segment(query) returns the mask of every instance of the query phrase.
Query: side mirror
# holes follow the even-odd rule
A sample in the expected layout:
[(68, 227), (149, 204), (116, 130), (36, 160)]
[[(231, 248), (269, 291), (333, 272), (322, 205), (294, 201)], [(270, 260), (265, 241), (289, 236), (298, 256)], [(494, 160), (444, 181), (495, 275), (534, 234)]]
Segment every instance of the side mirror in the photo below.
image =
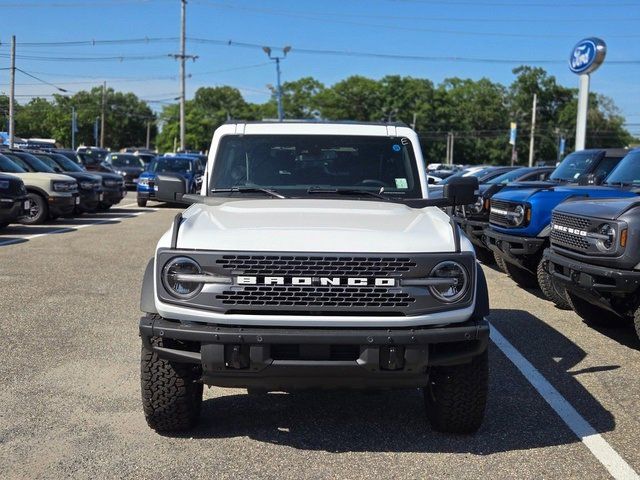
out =
[(188, 188), (187, 181), (183, 176), (175, 174), (158, 174), (155, 182), (156, 192), (156, 199), (161, 202), (188, 205), (198, 202), (198, 195), (187, 194)]
[(478, 179), (475, 177), (469, 176), (471, 177), (457, 177), (453, 178), (444, 186), (443, 195), (449, 205), (462, 205), (475, 204), (477, 197), (477, 191), (479, 187)]

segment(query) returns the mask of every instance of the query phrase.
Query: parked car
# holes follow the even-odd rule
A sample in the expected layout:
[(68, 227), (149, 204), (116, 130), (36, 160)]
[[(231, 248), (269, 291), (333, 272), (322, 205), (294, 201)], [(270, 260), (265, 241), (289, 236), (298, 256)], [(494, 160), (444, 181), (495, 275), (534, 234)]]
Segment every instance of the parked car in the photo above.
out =
[[(640, 336), (640, 218), (640, 198), (635, 197), (620, 199), (605, 199), (564, 202), (553, 209), (550, 239), (550, 248), (543, 252), (547, 270), (566, 290), (569, 302), (574, 311), (589, 324), (607, 327), (635, 323), (636, 333)], [(640, 189), (640, 161), (635, 166), (633, 183)]]
[(9, 158), (25, 170), (30, 172), (53, 173), (57, 173), (66, 175), (75, 179), (78, 185), (79, 195), (79, 201), (74, 210), (76, 214), (95, 211), (102, 196), (101, 178), (85, 172), (66, 172), (61, 168), (46, 154), (39, 152), (28, 152), (17, 150), (12, 150), (4, 153)]
[(476, 254), (480, 260), (486, 263), (492, 262), (494, 258), (493, 252), (487, 248), (483, 240), (484, 230), (489, 224), (489, 210), (491, 197), (506, 186), (515, 182), (524, 182), (545, 181), (554, 170), (553, 167), (524, 167), (511, 170), (480, 184), (479, 189), (480, 194), (475, 204), (456, 207), (453, 218), (476, 248)]
[(27, 216), (29, 212), (30, 203), (28, 197), (27, 191), (23, 181), (19, 178), (15, 176), (6, 174), (0, 174), (0, 229), (4, 228), (11, 223), (15, 222), (21, 218)]
[(40, 173), (28, 172), (6, 156), (8, 149), (3, 149), (0, 155), (0, 172), (7, 173), (20, 178), (24, 183), (27, 189), (27, 195), (29, 202), (29, 213), (19, 221), (25, 224), (41, 224), (48, 220), (72, 214), (79, 201), (77, 181), (66, 175), (50, 173)]
[(140, 174), (145, 170), (145, 165), (141, 158), (133, 154), (123, 153), (109, 153), (105, 160), (105, 164), (112, 168), (114, 172), (120, 175), (124, 178), (125, 186), (127, 188), (136, 188)]
[(150, 163), (147, 170), (140, 175), (137, 187), (137, 202), (139, 207), (145, 207), (148, 200), (155, 200), (157, 185), (155, 181), (158, 174), (176, 174), (182, 177), (186, 183), (186, 191), (190, 193), (197, 193), (202, 185), (202, 179), (204, 172), (204, 166), (201, 160), (195, 157), (159, 157)]
[[(102, 211), (107, 210), (120, 202), (126, 196), (126, 189), (124, 185), (124, 180), (122, 176), (114, 173), (110, 171), (104, 171), (94, 170), (89, 173), (99, 176), (102, 182), (103, 198), (96, 209)], [(83, 165), (75, 151), (71, 150), (56, 149), (46, 152), (49, 154), (55, 154), (52, 157), (64, 171), (88, 172)]]
[(475, 166), (460, 171), (444, 179), (440, 182), (434, 185), (429, 188), (429, 194), (430, 198), (441, 198), (443, 195), (444, 186), (448, 184), (454, 179), (461, 177), (476, 177), (480, 185), (506, 172), (516, 169), (518, 167), (504, 166)]
[[(503, 258), (509, 275), (518, 283), (525, 287), (539, 287), (546, 297), (562, 308), (570, 308), (563, 290), (553, 280), (546, 271), (542, 253), (549, 245), (549, 235), (551, 231), (551, 212), (558, 205), (568, 199), (589, 198), (619, 198), (635, 196), (632, 188), (625, 186), (625, 182), (634, 180), (627, 175), (627, 171), (640, 161), (639, 151), (630, 151), (617, 165), (609, 175), (602, 186), (590, 185), (586, 186), (574, 185), (555, 186), (543, 185), (532, 188), (505, 188), (491, 198), (490, 205), (490, 226), (484, 232), (486, 245)], [(573, 177), (577, 179), (580, 174), (576, 173)], [(554, 171), (552, 177), (558, 172)]]

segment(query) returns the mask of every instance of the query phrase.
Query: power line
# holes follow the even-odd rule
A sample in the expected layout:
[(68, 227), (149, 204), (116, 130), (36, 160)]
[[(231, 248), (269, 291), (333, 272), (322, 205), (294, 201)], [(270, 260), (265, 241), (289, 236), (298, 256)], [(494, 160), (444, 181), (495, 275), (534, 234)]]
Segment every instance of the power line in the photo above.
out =
[[(104, 57), (61, 57), (43, 56), (21, 55), (16, 55), (16, 58), (25, 60), (48, 61), (86, 62), (111, 61), (147, 60), (165, 59), (170, 57), (170, 54), (163, 54), (161, 55), (127, 55)], [(0, 58), (9, 58), (9, 54), (0, 53)]]

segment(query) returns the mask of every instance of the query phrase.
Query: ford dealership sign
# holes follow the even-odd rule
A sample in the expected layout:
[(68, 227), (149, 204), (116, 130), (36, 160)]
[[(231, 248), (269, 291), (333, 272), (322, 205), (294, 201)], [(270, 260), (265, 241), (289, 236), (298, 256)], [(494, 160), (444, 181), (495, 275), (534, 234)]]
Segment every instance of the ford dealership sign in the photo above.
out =
[(569, 69), (573, 72), (581, 75), (590, 73), (596, 70), (603, 62), (606, 54), (606, 45), (603, 40), (596, 38), (587, 38), (577, 43), (572, 52), (569, 61)]

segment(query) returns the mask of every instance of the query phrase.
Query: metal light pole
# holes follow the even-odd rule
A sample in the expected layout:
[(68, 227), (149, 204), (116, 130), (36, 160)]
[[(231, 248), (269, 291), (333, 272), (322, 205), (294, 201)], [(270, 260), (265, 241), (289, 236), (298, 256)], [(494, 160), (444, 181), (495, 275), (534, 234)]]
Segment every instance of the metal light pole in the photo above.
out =
[(105, 144), (105, 120), (106, 98), (106, 82), (107, 81), (103, 82), (102, 93), (101, 110), (100, 133), (100, 148), (104, 148)]
[(75, 107), (72, 107), (72, 111), (71, 132), (71, 137), (72, 149), (75, 150), (76, 141), (77, 123), (77, 116)]
[(16, 38), (14, 34), (11, 40), (10, 67), (10, 83), (9, 106), (9, 147), (13, 149), (15, 138), (15, 69), (15, 58)]
[(534, 155), (535, 141), (536, 115), (537, 103), (537, 95), (538, 94), (534, 93), (533, 98), (532, 112), (531, 123), (530, 144), (529, 155), (529, 167), (533, 166)]
[(276, 64), (277, 79), (276, 96), (277, 100), (278, 118), (281, 123), (284, 118), (284, 111), (282, 103), (281, 73), (280, 68), (280, 60), (284, 59), (287, 55), (291, 48), (290, 46), (285, 46), (282, 51), (283, 51), (283, 56), (278, 56), (272, 55), (272, 51), (270, 47), (263, 47), (263, 51), (267, 54), (270, 59), (275, 60)]

